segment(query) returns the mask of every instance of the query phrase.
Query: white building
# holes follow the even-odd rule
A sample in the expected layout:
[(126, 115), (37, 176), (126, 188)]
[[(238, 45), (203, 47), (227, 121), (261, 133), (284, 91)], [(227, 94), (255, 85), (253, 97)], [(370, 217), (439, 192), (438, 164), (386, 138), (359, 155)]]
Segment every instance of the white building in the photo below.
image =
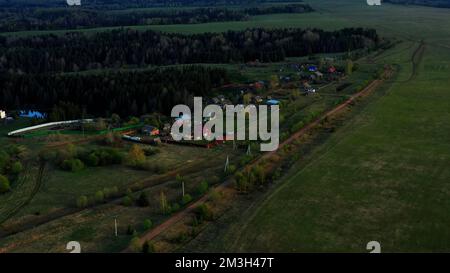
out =
[(6, 112), (2, 110), (0, 110), (0, 119), (5, 119), (6, 117)]

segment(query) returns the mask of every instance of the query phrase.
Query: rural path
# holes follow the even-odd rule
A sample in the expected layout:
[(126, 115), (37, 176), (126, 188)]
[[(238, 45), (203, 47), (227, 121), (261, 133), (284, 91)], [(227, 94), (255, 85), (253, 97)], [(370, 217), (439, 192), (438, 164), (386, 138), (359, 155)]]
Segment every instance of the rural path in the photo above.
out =
[[(21, 209), (30, 203), (41, 187), (43, 180), (46, 164), (43, 160), (39, 164), (37, 176), (33, 187), (28, 197), (23, 201), (19, 203), (7, 212), (2, 212), (3, 215), (1, 215), (0, 222), (0, 238), (7, 232), (1, 227), (1, 223), (2, 224), (8, 220), (13, 216), (18, 213)], [(30, 179), (30, 177), (26, 177), (23, 179)], [(22, 182), (25, 183), (26, 181)]]
[[(312, 122), (293, 134), (279, 145), (279, 149), (291, 143), (309, 131), (314, 127), (320, 124), (321, 121), (337, 113), (353, 103), (356, 99), (365, 97), (381, 85), (385, 81), (382, 79), (377, 79), (373, 81), (365, 88), (361, 91), (353, 95), (347, 100), (341, 104), (323, 114)], [(139, 243), (142, 244), (146, 241), (150, 241), (172, 226), (180, 221), (194, 211), (196, 207), (208, 200), (208, 195), (205, 195), (185, 208), (185, 209), (177, 213), (144, 235), (139, 239)], [(266, 153), (254, 161), (245, 168), (249, 168), (274, 155), (277, 151), (278, 150)], [(215, 190), (220, 190), (224, 189), (230, 185), (232, 180), (228, 178), (225, 182), (215, 187)], [(385, 69), (384, 76), (390, 76), (392, 71)], [(131, 248), (127, 248), (122, 252), (131, 252)]]

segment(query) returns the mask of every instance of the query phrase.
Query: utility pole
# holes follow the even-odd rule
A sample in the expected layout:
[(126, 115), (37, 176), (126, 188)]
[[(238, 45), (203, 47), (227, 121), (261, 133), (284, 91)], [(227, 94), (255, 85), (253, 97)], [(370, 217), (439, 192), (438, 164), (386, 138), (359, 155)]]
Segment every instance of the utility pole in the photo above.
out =
[(182, 195), (184, 198), (185, 194), (185, 188), (184, 181), (182, 181)]
[(225, 163), (224, 172), (227, 172), (229, 164), (229, 157), (228, 155)]
[(115, 235), (117, 238), (118, 234), (118, 229), (117, 222), (117, 218), (114, 219), (115, 225)]

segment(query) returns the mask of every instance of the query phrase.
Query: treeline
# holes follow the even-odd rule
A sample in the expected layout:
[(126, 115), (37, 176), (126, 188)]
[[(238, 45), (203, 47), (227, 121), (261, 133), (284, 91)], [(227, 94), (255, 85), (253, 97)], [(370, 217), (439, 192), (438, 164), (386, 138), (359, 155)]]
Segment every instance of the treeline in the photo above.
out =
[(163, 65), (205, 63), (226, 63), (254, 61), (258, 60), (264, 62), (282, 61), (286, 57), (295, 57), (318, 53), (346, 52), (362, 48), (372, 48), (377, 46), (380, 41), (375, 29), (349, 28), (336, 31), (327, 31), (315, 29), (263, 29), (259, 28), (240, 31), (230, 31), (223, 33), (205, 33), (192, 35), (174, 34), (166, 34), (152, 31), (118, 30), (97, 33), (92, 35), (76, 32), (59, 36), (55, 35), (48, 35), (20, 38), (7, 38), (0, 36), (0, 73), (16, 74), (29, 73), (62, 72), (74, 72), (93, 69), (130, 67), (146, 67), (150, 65)]
[(209, 22), (240, 21), (249, 19), (249, 16), (256, 15), (282, 13), (302, 13), (314, 11), (309, 5), (303, 4), (293, 4), (291, 5), (285, 5), (258, 7), (237, 9), (219, 8), (170, 9), (154, 10), (136, 10), (124, 12), (117, 12), (87, 9), (70, 8), (44, 9), (21, 9), (17, 11), (0, 11), (0, 32), (7, 32), (33, 30), (45, 30), (68, 29), (120, 26), (141, 25), (186, 24), (204, 23)]
[[(225, 6), (239, 6), (258, 5), (264, 3), (293, 2), (303, 2), (300, 0), (290, 0), (286, 1), (282, 0), (278, 1), (279, 0), (81, 0), (81, 5), (85, 7), (100, 9), (118, 9), (141, 8), (166, 7), (202, 7)], [(0, 8), (18, 9), (23, 8), (32, 8), (67, 7), (66, 1), (62, 0), (0, 0)]]
[(159, 112), (170, 115), (172, 106), (181, 103), (191, 105), (194, 96), (206, 96), (214, 87), (230, 82), (225, 69), (211, 68), (203, 66), (184, 66), (182, 67), (161, 68), (137, 72), (123, 72), (92, 74), (51, 75), (47, 74), (0, 75), (0, 109), (43, 109), (53, 116), (57, 113), (61, 113), (61, 118), (54, 117), (54, 119), (70, 119), (79, 118), (86, 113), (96, 116), (110, 116), (113, 112), (122, 116), (139, 115), (154, 112)]
[(450, 0), (384, 0), (384, 2), (395, 4), (417, 5), (428, 6), (432, 7), (445, 8), (450, 8)]

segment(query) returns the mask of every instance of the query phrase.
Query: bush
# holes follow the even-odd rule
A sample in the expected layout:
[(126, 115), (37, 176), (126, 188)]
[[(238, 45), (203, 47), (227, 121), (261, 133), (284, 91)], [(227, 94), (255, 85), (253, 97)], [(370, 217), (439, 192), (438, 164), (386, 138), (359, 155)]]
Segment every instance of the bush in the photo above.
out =
[(10, 183), (7, 177), (6, 177), (2, 175), (0, 175), (0, 193), (4, 193), (9, 191), (10, 189)]
[(133, 144), (128, 154), (127, 159), (128, 163), (133, 166), (138, 166), (145, 162), (146, 157), (144, 152), (140, 146), (136, 144)]
[(136, 252), (138, 252), (142, 249), (140, 243), (140, 241), (138, 237), (133, 237), (130, 242), (131, 249)]
[(125, 196), (122, 200), (122, 205), (127, 206), (131, 206), (133, 202), (132, 198), (129, 196)]
[(145, 230), (148, 230), (152, 228), (153, 226), (153, 224), (151, 220), (150, 219), (146, 219), (145, 221), (144, 219), (143, 225)]
[(95, 194), (95, 201), (99, 203), (100, 203), (104, 202), (105, 196), (103, 191), (97, 191)]
[(146, 207), (149, 206), (149, 201), (146, 193), (144, 192), (142, 192), (136, 202), (138, 206), (142, 207)]
[(180, 205), (177, 203), (175, 203), (171, 205), (171, 213), (174, 213), (180, 210)]
[(88, 206), (88, 199), (87, 197), (83, 195), (78, 198), (76, 203), (78, 208), (84, 208)]
[(192, 198), (190, 194), (185, 194), (182, 198), (181, 202), (183, 206), (184, 205), (185, 205), (191, 202), (192, 200)]
[(213, 202), (219, 200), (221, 198), (221, 194), (220, 192), (216, 190), (212, 190), (209, 195), (209, 200)]
[(22, 165), (21, 162), (17, 161), (15, 162), (11, 165), (11, 173), (15, 175), (18, 175), (21, 171), (22, 173), (23, 167)]
[(86, 157), (84, 163), (85, 161), (86, 165), (93, 167), (98, 166), (99, 162), (99, 158), (94, 154), (96, 153), (92, 153), (90, 154)]
[(227, 169), (227, 174), (234, 174), (236, 170), (236, 166), (231, 164), (230, 164)]
[(155, 251), (155, 249), (154, 244), (148, 241), (146, 241), (142, 246), (142, 252), (145, 253), (154, 253)]
[(205, 181), (203, 181), (198, 185), (197, 190), (197, 194), (200, 195), (204, 195), (208, 190), (209, 186), (207, 182)]
[(198, 219), (200, 222), (204, 220), (212, 220), (213, 218), (213, 213), (209, 206), (205, 204), (200, 204), (195, 210), (195, 214), (196, 214)]
[(67, 171), (76, 172), (81, 170), (84, 169), (84, 165), (82, 161), (78, 159), (67, 159), (62, 162), (61, 167), (62, 169)]

